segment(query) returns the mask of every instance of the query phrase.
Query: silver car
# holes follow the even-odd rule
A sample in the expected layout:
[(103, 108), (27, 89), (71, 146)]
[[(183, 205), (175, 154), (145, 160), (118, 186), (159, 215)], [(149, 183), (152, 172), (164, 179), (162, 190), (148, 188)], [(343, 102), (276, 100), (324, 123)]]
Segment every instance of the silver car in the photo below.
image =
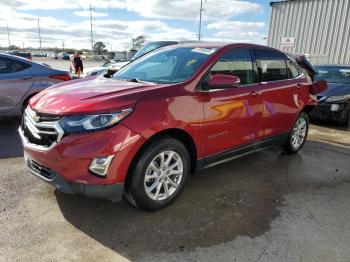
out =
[(68, 71), (55, 70), (44, 64), (39, 64), (23, 58), (3, 53), (0, 53), (0, 116), (17, 116), (21, 114), (23, 109), (27, 104), (30, 98), (36, 94), (52, 85), (72, 79)]

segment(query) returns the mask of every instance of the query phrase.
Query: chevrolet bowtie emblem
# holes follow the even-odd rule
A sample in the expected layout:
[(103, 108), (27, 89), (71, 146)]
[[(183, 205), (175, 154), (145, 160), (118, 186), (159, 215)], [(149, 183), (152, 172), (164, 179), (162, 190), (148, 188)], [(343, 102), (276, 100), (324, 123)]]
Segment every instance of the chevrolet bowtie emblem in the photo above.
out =
[(40, 121), (40, 116), (33, 115), (35, 116), (32, 116), (33, 121), (38, 122)]

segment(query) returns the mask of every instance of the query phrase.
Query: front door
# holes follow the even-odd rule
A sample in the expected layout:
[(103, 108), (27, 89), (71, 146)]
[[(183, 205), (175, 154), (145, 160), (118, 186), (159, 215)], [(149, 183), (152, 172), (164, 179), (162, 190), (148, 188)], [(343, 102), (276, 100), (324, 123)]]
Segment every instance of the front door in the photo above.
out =
[(206, 97), (204, 104), (204, 112), (205, 120), (203, 124), (205, 152), (205, 156), (210, 156), (245, 145), (252, 144), (257, 140), (258, 128), (261, 116), (262, 104), (262, 98), (260, 94), (260, 86), (257, 82), (257, 77), (252, 62), (250, 49), (246, 48), (234, 48), (222, 56), (216, 63), (209, 72), (209, 75), (218, 74), (228, 74), (237, 76), (241, 79), (239, 86), (225, 89), (212, 89), (201, 94)]

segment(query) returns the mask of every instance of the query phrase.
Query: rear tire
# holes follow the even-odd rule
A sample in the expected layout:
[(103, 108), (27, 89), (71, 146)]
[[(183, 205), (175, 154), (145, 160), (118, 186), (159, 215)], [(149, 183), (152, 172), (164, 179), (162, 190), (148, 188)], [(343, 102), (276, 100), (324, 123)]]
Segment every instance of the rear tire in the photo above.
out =
[(303, 112), (302, 111), (294, 124), (292, 130), (289, 135), (287, 143), (285, 144), (283, 148), (285, 153), (290, 154), (296, 153), (301, 150), (305, 143), (307, 138), (309, 127), (309, 118), (307, 114)]
[(136, 160), (134, 165), (131, 170), (125, 194), (126, 199), (133, 205), (148, 211), (154, 211), (165, 207), (175, 200), (179, 196), (183, 189), (185, 181), (190, 171), (190, 156), (185, 146), (178, 140), (169, 137), (165, 137), (154, 141), (149, 144), (140, 157)]

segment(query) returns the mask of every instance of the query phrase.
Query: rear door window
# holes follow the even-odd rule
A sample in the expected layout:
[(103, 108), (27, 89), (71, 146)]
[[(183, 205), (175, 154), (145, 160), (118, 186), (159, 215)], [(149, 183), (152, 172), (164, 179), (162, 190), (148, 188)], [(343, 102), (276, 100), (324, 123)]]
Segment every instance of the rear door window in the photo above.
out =
[(30, 67), (30, 64), (11, 59), (0, 57), (0, 74), (11, 73), (13, 73), (21, 71), (26, 69)]
[(254, 50), (257, 66), (259, 77), (261, 82), (277, 81), (281, 80), (288, 79), (288, 74), (286, 60), (286, 56), (282, 53), (275, 51), (271, 50), (259, 49)]
[(253, 68), (252, 58), (251, 56), (250, 49), (246, 48), (235, 48), (228, 52), (223, 55), (210, 70), (210, 74), (225, 74), (237, 76), (240, 78), (240, 85), (244, 85), (256, 83), (257, 81), (254, 69)]

